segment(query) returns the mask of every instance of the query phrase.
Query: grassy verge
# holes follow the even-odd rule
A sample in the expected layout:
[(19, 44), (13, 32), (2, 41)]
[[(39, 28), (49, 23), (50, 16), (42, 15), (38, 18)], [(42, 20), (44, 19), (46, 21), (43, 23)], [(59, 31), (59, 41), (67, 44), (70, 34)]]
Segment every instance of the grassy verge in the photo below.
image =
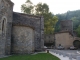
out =
[(4, 58), (0, 58), (0, 60), (60, 60), (60, 59), (48, 53), (37, 53), (39, 54), (31, 55), (15, 55), (8, 57)]

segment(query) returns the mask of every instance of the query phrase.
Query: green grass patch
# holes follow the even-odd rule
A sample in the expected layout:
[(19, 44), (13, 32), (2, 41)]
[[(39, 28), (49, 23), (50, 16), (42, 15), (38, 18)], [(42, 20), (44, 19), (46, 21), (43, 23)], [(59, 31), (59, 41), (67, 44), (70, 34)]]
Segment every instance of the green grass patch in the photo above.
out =
[(61, 60), (55, 56), (50, 54), (51, 53), (37, 53), (39, 54), (31, 55), (15, 55), (8, 57), (4, 58), (0, 58), (0, 60)]

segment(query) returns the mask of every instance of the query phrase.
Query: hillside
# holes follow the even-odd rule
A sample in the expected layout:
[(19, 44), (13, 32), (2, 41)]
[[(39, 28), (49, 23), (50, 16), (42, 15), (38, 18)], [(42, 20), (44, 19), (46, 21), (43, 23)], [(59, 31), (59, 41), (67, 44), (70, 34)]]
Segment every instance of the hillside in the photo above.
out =
[(60, 21), (63, 20), (72, 20), (73, 22), (73, 30), (76, 30), (80, 24), (80, 10), (75, 10), (77, 11), (69, 11), (63, 14), (56, 14), (57, 18), (58, 16), (58, 21), (55, 27), (55, 32), (58, 32), (60, 29)]

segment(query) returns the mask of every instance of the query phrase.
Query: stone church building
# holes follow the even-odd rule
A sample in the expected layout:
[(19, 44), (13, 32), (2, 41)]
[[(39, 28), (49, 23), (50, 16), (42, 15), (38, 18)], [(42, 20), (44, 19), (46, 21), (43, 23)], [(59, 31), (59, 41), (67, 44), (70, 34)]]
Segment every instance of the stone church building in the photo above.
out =
[(43, 17), (39, 16), (30, 15), (21, 13), (13, 12), (13, 4), (14, 6), (13, 2), (12, 2), (9, 0), (0, 0), (0, 56), (14, 54), (20, 54), (33, 53), (35, 51), (41, 51), (43, 49), (44, 43), (43, 39), (45, 38), (43, 38), (44, 32), (44, 22)]

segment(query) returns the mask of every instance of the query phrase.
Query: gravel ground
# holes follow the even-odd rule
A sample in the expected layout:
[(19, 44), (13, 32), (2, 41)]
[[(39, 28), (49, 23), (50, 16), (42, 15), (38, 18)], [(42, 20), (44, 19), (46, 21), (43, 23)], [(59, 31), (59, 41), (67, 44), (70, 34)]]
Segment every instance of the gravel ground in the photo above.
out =
[(49, 49), (49, 52), (54, 55), (58, 57), (62, 60), (76, 60), (77, 57), (80, 56), (80, 55), (79, 51), (75, 50), (57, 50)]

